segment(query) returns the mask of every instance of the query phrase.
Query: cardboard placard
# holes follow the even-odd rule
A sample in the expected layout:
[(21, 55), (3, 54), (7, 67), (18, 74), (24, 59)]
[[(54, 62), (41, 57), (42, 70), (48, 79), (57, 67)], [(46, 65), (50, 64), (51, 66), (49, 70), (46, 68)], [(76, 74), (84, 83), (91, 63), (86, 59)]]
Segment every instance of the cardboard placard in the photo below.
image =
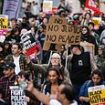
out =
[(84, 49), (85, 52), (90, 52), (90, 55), (91, 53), (94, 57), (95, 53), (95, 46), (92, 44), (85, 41), (84, 42), (80, 42), (80, 44)]
[(17, 86), (10, 86), (11, 92), (11, 105), (27, 105), (27, 102), (25, 100), (25, 94), (24, 90), (20, 88)]
[(89, 99), (90, 105), (105, 105), (105, 86), (104, 85), (100, 85), (100, 86), (89, 87), (88, 92)]
[(0, 35), (2, 35), (6, 34), (7, 30), (8, 30), (8, 16), (6, 15), (0, 15)]
[[(80, 32), (81, 28), (80, 26), (68, 25), (66, 19), (62, 18), (61, 18), (58, 16), (52, 16), (49, 20), (49, 22), (46, 28), (46, 37), (43, 49), (44, 50), (48, 50), (49, 44), (53, 43), (56, 44), (62, 44), (66, 45), (67, 44), (79, 44), (80, 42), (80, 34), (81, 36)], [(47, 45), (47, 49), (46, 48)]]
[(25, 51), (25, 54), (28, 56), (34, 55), (32, 54), (36, 52), (36, 42), (31, 32), (32, 31), (29, 31), (25, 33), (21, 36), (21, 42), (23, 46), (23, 51)]

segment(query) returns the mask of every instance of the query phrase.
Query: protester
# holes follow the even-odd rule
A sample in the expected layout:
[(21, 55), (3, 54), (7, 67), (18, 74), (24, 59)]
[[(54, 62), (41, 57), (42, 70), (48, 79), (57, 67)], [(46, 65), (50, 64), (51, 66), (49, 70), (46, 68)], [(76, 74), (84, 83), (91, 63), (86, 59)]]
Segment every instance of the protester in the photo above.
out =
[(49, 96), (53, 98), (56, 97), (57, 97), (58, 89), (59, 85), (64, 81), (60, 80), (60, 75), (59, 70), (58, 70), (54, 68), (50, 68), (47, 73), (47, 78), (48, 78), (46, 82), (47, 83), (44, 83), (43, 89), (43, 93), (44, 93)]
[(105, 85), (105, 81), (103, 81), (103, 76), (100, 70), (96, 70), (92, 72), (91, 75), (91, 79), (85, 82), (82, 86), (80, 90), (79, 97), (79, 98), (81, 102), (81, 104), (86, 105), (91, 105), (89, 104), (90, 100), (89, 102), (88, 92), (88, 88), (90, 87), (93, 87), (101, 85)]
[(84, 52), (82, 47), (79, 45), (72, 45), (71, 48), (71, 54), (69, 55), (68, 56), (66, 64), (67, 68), (67, 71), (68, 69), (70, 75), (70, 79), (74, 88), (75, 96), (75, 97), (78, 101), (78, 97), (80, 89), (84, 82), (89, 79), (90, 73), (91, 75), (92, 70), (96, 70), (97, 68), (97, 67), (94, 60), (92, 58), (89, 52)]
[(4, 48), (3, 43), (0, 43), (0, 55), (1, 57), (5, 57), (4, 50)]
[(8, 42), (4, 42), (4, 52), (3, 52), (5, 56), (6, 58), (6, 56), (11, 54), (11, 44)]
[[(5, 77), (5, 73), (2, 72), (7, 72), (1, 67), (6, 60), (6, 65), (11, 62), (15, 64), (16, 68), (13, 68), (17, 76), (24, 81), (26, 81), (22, 84), (27, 86), (26, 77), (24, 80), (25, 75), (24, 72), (28, 72), (32, 76), (33, 82), (35, 88), (31, 87), (32, 91), (28, 88), (30, 92), (33, 92), (36, 97), (44, 104), (59, 105), (76, 105), (77, 103), (72, 100), (76, 99), (79, 103), (80, 101), (78, 97), (79, 91), (84, 82), (91, 78), (89, 76), (93, 70), (99, 69), (105, 76), (104, 69), (105, 69), (104, 64), (104, 49), (100, 47), (101, 43), (104, 47), (105, 25), (104, 12), (102, 15), (96, 5), (92, 6), (91, 4), (95, 4), (97, 2), (94, 0), (86, 0), (86, 4), (88, 4), (83, 6), (85, 7), (80, 8), (80, 2), (84, 2), (85, 0), (60, 0), (60, 1), (59, 4), (55, 2), (59, 1), (59, 0), (55, 0), (54, 5), (60, 5), (57, 7), (52, 7), (52, 12), (46, 14), (43, 10), (42, 3), (40, 7), (39, 4), (44, 0), (23, 0), (22, 9), (20, 9), (20, 14), (18, 10), (20, 6), (16, 5), (21, 5), (21, 0), (17, 0), (15, 5), (17, 9), (17, 12), (12, 11), (6, 12), (10, 20), (5, 19), (5, 15), (1, 15), (0, 19), (6, 24), (7, 22), (8, 26), (3, 25), (1, 20), (1, 26), (6, 27), (0, 30), (0, 41), (3, 43), (0, 47), (0, 77)], [(44, 44), (49, 35), (53, 35), (51, 34), (56, 31), (58, 33), (54, 33), (57, 39), (60, 38), (62, 39), (63, 45), (59, 41), (56, 43), (52, 41), (46, 45)], [(56, 98), (59, 97), (59, 99), (53, 99), (46, 94), (42, 94), (35, 89), (36, 87), (40, 92), (43, 86), (44, 86), (46, 92), (43, 93), (53, 94), (57, 93)], [(59, 17), (56, 20), (57, 23), (51, 27), (49, 23), (50, 16), (54, 17), (55, 16)], [(25, 36), (28, 30), (33, 37), (32, 40), (28, 34), (24, 39), (25, 43), (20, 42), (21, 38)], [(68, 35), (68, 34), (72, 35), (70, 44), (68, 44), (68, 39), (65, 39), (64, 35)], [(81, 32), (81, 36), (77, 35), (79, 36), (74, 37), (77, 33), (76, 34), (77, 29), (75, 29), (79, 24), (79, 30), (77, 30)], [(30, 100), (34, 100), (34, 96), (25, 98), (30, 105)], [(68, 27), (64, 27), (65, 32), (62, 34), (56, 30), (60, 30), (65, 25)], [(45, 30), (49, 28), (53, 32), (47, 35)], [(60, 90), (59, 87), (64, 87), (63, 93), (59, 94)], [(70, 99), (72, 91), (72, 87), (74, 90), (74, 94), (72, 99)], [(77, 45), (77, 41), (83, 44), (83, 49), (81, 46)], [(44, 52), (43, 47), (48, 47), (49, 46), (49, 50), (45, 51)], [(93, 20), (95, 15), (100, 20)], [(53, 39), (55, 37), (50, 36), (49, 39)], [(4, 93), (7, 94), (7, 92), (4, 87)], [(11, 19), (13, 14), (17, 15)], [(62, 84), (62, 81), (68, 83), (66, 84)], [(67, 85), (72, 83), (73, 87)], [(86, 6), (91, 8), (87, 10)], [(30, 43), (34, 40), (34, 44)], [(24, 45), (20, 47), (20, 43)], [(27, 55), (27, 51), (29, 51), (28, 56)], [(97, 30), (95, 27), (98, 25)], [(8, 71), (10, 72), (9, 67), (7, 71)], [(73, 43), (76, 46), (72, 46)], [(85, 52), (89, 50), (91, 52)], [(51, 76), (55, 74), (55, 77)], [(5, 80), (1, 80), (1, 84), (2, 82)], [(55, 88), (52, 88), (54, 84)], [(4, 5), (3, 9), (6, 7)], [(93, 49), (95, 45), (95, 50)], [(33, 85), (28, 85), (29, 87)], [(37, 96), (37, 92), (38, 94), (40, 96)], [(49, 8), (45, 7), (49, 10)], [(77, 10), (79, 11), (77, 14)], [(59, 28), (59, 24), (61, 24)], [(76, 40), (80, 38), (80, 40)], [(58, 46), (62, 46), (61, 48)], [(50, 69), (54, 68), (54, 70)], [(21, 13), (21, 19), (20, 15)], [(73, 42), (72, 40), (73, 37)], [(99, 45), (99, 50), (98, 48)], [(95, 56), (94, 54), (95, 51)], [(95, 62), (94, 60), (95, 57)]]
[(100, 36), (100, 40), (101, 44), (105, 45), (105, 30), (103, 30)]
[(94, 30), (94, 26), (95, 26), (93, 22), (89, 22), (88, 25), (89, 31), (90, 29), (90, 34), (95, 37), (96, 43), (98, 46), (100, 44), (99, 35), (97, 34), (95, 28)]
[(96, 41), (95, 37), (90, 34), (90, 31), (88, 27), (87, 26), (83, 26), (81, 32), (81, 41), (85, 42), (83, 41), (85, 41), (94, 45), (95, 47), (95, 54), (97, 54), (98, 47)]
[(48, 96), (42, 93), (35, 88), (33, 86), (32, 82), (29, 82), (27, 89), (27, 90), (31, 92), (35, 95), (37, 99), (41, 101), (43, 104), (50, 105), (73, 105), (71, 104), (76, 105), (77, 105), (77, 103), (74, 99), (73, 89), (72, 86), (71, 86), (68, 84), (63, 84), (59, 86), (58, 100), (56, 99), (52, 99)]
[(16, 18), (12, 18), (10, 22), (11, 28), (13, 29), (17, 27), (17, 19)]
[(11, 31), (10, 35), (6, 36), (5, 42), (13, 43), (17, 43), (15, 42), (19, 43), (20, 41), (20, 29), (16, 27), (17, 28), (13, 28)]
[(100, 45), (98, 49), (98, 55), (95, 56), (95, 61), (98, 68), (102, 73), (104, 78), (105, 78), (105, 49), (104, 45)]
[[(46, 80), (47, 76), (46, 75), (49, 69), (51, 68), (55, 68), (59, 70), (60, 74), (60, 79), (64, 81), (69, 83), (70, 85), (71, 83), (69, 75), (69, 71), (68, 73), (67, 69), (65, 69), (61, 63), (61, 58), (59, 54), (58, 53), (54, 53), (51, 55), (51, 59), (49, 60), (49, 64), (44, 64), (40, 65), (38, 64), (34, 64), (32, 68), (35, 70), (33, 71), (37, 73), (35, 73), (33, 73), (37, 75), (36, 77), (38, 77), (37, 72), (39, 75), (40, 73), (40, 77), (43, 77), (44, 75), (44, 80)], [(43, 78), (41, 78), (41, 81), (43, 81)], [(37, 71), (38, 69), (38, 73)]]
[[(15, 65), (17, 66), (15, 67), (15, 71), (17, 75), (21, 71), (23, 70), (23, 71), (28, 71), (29, 70), (29, 71), (31, 70), (29, 65), (30, 65), (31, 62), (30, 61), (29, 62), (27, 62), (27, 59), (25, 57), (24, 54), (23, 55), (21, 50), (22, 50), (22, 48), (21, 45), (17, 43), (12, 44), (12, 47), (11, 50), (12, 50), (12, 54), (9, 55), (8, 56), (6, 56), (5, 60), (6, 62), (14, 62)], [(29, 64), (29, 65), (28, 65)]]
[(30, 72), (22, 71), (20, 71), (17, 76), (17, 80), (16, 81), (18, 86), (25, 91), (25, 94), (26, 96), (24, 100), (26, 100), (28, 103), (28, 105), (39, 105), (39, 101), (36, 99), (34, 95), (26, 90), (27, 84), (28, 81), (32, 80), (32, 76)]
[(67, 70), (65, 69), (61, 63), (61, 56), (57, 53), (53, 53), (51, 56), (50, 62), (47, 69), (48, 70), (52, 67), (54, 67), (58, 69), (60, 73), (61, 77), (60, 75), (61, 80), (68, 81), (70, 83), (71, 83), (69, 79), (69, 75)]
[(10, 105), (10, 95), (11, 97), (10, 92), (9, 86), (13, 86), (16, 78), (15, 69), (15, 64), (13, 63), (4, 63), (3, 68), (2, 66), (3, 70), (4, 76), (3, 75), (0, 79), (0, 86), (3, 90), (4, 92), (3, 96), (4, 94), (4, 99), (8, 104), (9, 105)]
[(82, 26), (88, 26), (88, 23), (91, 22), (91, 16), (92, 18), (91, 13), (85, 13), (84, 18), (81, 23)]

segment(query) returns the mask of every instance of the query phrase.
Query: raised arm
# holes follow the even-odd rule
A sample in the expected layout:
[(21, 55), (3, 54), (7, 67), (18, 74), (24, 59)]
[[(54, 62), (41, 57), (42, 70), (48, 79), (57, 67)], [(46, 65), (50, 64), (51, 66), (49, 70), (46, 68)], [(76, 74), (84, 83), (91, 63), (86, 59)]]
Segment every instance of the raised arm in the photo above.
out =
[(31, 92), (36, 98), (44, 104), (49, 105), (50, 101), (50, 97), (37, 90), (37, 89), (33, 87), (33, 83), (32, 82), (28, 82), (28, 85), (27, 90)]

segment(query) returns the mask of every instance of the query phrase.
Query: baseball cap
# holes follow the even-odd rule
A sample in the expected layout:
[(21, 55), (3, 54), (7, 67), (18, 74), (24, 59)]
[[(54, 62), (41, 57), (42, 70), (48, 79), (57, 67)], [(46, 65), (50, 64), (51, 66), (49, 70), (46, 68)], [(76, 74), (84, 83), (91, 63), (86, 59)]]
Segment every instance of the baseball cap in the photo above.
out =
[(15, 68), (15, 64), (11, 62), (12, 63), (4, 63), (2, 67), (4, 69), (14, 68), (13, 69)]

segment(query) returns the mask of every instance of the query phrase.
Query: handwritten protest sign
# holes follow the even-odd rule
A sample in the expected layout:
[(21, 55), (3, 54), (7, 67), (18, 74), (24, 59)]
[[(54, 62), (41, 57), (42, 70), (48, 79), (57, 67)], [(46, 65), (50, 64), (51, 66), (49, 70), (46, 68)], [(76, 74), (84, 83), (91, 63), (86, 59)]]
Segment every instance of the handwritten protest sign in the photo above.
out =
[(10, 86), (11, 92), (11, 105), (27, 105), (27, 102), (25, 100), (25, 94), (24, 90), (20, 88), (17, 86)]
[[(68, 25), (66, 19), (62, 18), (58, 16), (52, 16), (49, 20), (49, 22), (46, 28), (46, 39), (44, 44), (44, 48), (42, 49), (47, 50), (48, 50), (49, 44), (53, 43), (58, 44), (65, 44), (63, 45), (70, 44), (79, 44), (80, 40), (80, 26), (78, 26)], [(48, 44), (48, 48), (47, 46)]]
[(23, 51), (25, 51), (25, 54), (28, 56), (34, 55), (32, 54), (36, 52), (36, 42), (31, 32), (32, 31), (29, 31), (25, 33), (21, 36), (21, 42), (23, 46)]
[(94, 57), (95, 53), (95, 48), (94, 44), (86, 42), (85, 40), (84, 42), (80, 42), (80, 44), (84, 49), (85, 52), (90, 52), (90, 55), (91, 53)]
[(88, 94), (90, 102), (90, 105), (105, 105), (105, 86), (103, 85), (99, 85), (101, 86), (90, 87), (88, 90)]
[(7, 32), (8, 28), (8, 16), (6, 15), (0, 15), (0, 35), (3, 35)]

